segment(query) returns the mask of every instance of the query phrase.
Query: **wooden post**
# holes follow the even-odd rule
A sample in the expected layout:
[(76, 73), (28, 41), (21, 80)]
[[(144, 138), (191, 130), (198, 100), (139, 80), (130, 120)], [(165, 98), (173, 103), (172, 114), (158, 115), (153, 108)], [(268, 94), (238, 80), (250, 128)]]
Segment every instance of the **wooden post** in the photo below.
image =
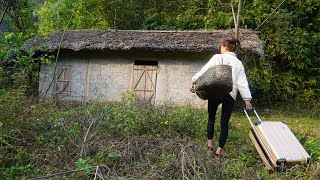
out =
[(237, 24), (236, 28), (235, 37), (237, 40), (239, 37), (239, 33), (240, 21), (240, 17), (242, 5), (242, 0), (239, 0), (238, 9), (237, 20)]

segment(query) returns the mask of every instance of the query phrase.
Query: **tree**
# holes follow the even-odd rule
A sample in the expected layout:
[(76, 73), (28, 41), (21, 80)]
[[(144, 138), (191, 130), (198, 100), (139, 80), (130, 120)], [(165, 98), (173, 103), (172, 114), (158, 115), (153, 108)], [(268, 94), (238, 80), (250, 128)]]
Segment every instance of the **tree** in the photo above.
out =
[(33, 7), (30, 1), (26, 0), (0, 0), (0, 4), (1, 4), (0, 8), (3, 13), (3, 18), (6, 14), (8, 16), (10, 20), (14, 30), (17, 32), (25, 32), (31, 29), (34, 29), (33, 24), (33, 20), (32, 15)]
[[(139, 0), (65, 0), (45, 1), (36, 7), (34, 1), (20, 0), (0, 0), (3, 5), (1, 8), (4, 13), (6, 3), (10, 1), (7, 13), (17, 32), (24, 32), (28, 29), (36, 29), (38, 34), (45, 34), (60, 29), (124, 29), (173, 30), (218, 29), (229, 29), (234, 28), (234, 21), (230, 1), (236, 10), (239, 0), (228, 1), (206, 0), (147, 0), (143, 1)], [(254, 90), (262, 92), (262, 95), (269, 94), (273, 96), (272, 100), (279, 101), (291, 99), (320, 99), (319, 89), (320, 75), (319, 69), (320, 63), (318, 49), (320, 42), (320, 16), (319, 12), (320, 6), (320, 0), (286, 0), (282, 6), (259, 28), (259, 37), (263, 41), (266, 55), (266, 59), (258, 63), (253, 60), (246, 62), (251, 73), (250, 77)], [(260, 25), (283, 0), (243, 0), (243, 6), (241, 14), (241, 28), (254, 29)], [(34, 9), (35, 19), (30, 16)], [(32, 23), (36, 18), (36, 27)]]
[[(311, 104), (315, 104), (314, 100), (319, 99), (320, 77), (320, 61), (317, 48), (320, 44), (319, 33), (319, 24), (320, 16), (319, 12), (320, 4), (320, 0), (308, 0), (303, 2), (296, 0), (287, 0), (276, 13), (272, 15), (270, 19), (259, 29), (261, 33), (260, 37), (264, 43), (265, 51), (267, 56), (267, 60), (271, 66), (271, 70), (272, 76), (270, 82), (270, 92), (274, 100), (281, 101), (291, 99), (297, 100)], [(244, 21), (243, 25), (245, 25), (252, 29), (262, 23), (262, 22), (280, 2), (264, 0), (257, 0), (252, 3), (245, 4), (244, 11)]]

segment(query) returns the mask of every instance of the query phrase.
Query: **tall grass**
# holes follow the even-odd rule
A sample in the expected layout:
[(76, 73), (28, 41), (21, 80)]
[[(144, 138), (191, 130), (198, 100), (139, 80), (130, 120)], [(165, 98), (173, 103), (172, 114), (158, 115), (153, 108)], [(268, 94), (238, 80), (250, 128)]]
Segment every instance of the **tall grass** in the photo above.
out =
[[(262, 119), (269, 120), (285, 121), (296, 135), (302, 144), (311, 155), (314, 163), (309, 165), (298, 165), (290, 168), (284, 173), (275, 172), (271, 173), (265, 169), (259, 156), (248, 137), (250, 127), (243, 113), (236, 108), (230, 120), (230, 131), (228, 140), (223, 152), (222, 164), (206, 149), (206, 128), (207, 114), (205, 109), (200, 109), (189, 106), (165, 106), (154, 108), (141, 107), (134, 104), (132, 96), (125, 96), (122, 102), (98, 103), (89, 103), (82, 105), (58, 104), (50, 101), (40, 102), (32, 101), (23, 95), (22, 90), (3, 90), (0, 99), (1, 124), (0, 143), (0, 178), (6, 179), (29, 178), (36, 178), (97, 179), (117, 179), (121, 178), (130, 179), (267, 179), (288, 178), (309, 179), (319, 178), (320, 147), (319, 132), (318, 128), (320, 124), (320, 118), (300, 115), (293, 113), (281, 112), (277, 109), (259, 109)], [(216, 147), (219, 134), (219, 121), (218, 119), (214, 137)]]

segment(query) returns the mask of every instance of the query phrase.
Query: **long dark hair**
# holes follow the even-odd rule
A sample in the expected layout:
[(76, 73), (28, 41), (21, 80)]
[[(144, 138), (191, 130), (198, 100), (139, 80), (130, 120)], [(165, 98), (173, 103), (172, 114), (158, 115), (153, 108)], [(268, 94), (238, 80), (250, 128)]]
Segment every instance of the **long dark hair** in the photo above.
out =
[(231, 39), (227, 39), (221, 42), (221, 46), (225, 46), (227, 49), (227, 50), (231, 52), (235, 52), (237, 50), (237, 46), (240, 45), (240, 41), (238, 39), (232, 38)]

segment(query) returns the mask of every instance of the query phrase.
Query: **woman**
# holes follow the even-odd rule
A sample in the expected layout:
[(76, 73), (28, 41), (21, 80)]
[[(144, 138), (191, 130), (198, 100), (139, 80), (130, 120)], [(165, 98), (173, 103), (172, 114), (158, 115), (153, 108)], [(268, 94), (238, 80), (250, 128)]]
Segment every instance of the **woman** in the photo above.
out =
[(236, 98), (238, 90), (242, 98), (245, 102), (246, 109), (251, 111), (252, 106), (250, 101), (252, 97), (242, 62), (237, 58), (235, 53), (237, 45), (239, 44), (239, 41), (235, 39), (224, 40), (221, 44), (221, 54), (217, 54), (213, 56), (205, 66), (197, 73), (192, 77), (192, 85), (190, 91), (195, 94), (195, 83), (198, 78), (211, 67), (223, 63), (224, 65), (228, 65), (232, 66), (232, 71), (233, 89), (228, 96), (221, 98), (216, 98), (208, 99), (208, 121), (207, 128), (208, 146), (209, 150), (213, 151), (213, 143), (214, 125), (216, 113), (219, 104), (222, 104), (221, 125), (221, 129), (219, 141), (219, 147), (216, 149), (215, 154), (217, 157), (221, 157), (222, 149), (225, 145), (228, 134), (228, 125), (229, 121)]

